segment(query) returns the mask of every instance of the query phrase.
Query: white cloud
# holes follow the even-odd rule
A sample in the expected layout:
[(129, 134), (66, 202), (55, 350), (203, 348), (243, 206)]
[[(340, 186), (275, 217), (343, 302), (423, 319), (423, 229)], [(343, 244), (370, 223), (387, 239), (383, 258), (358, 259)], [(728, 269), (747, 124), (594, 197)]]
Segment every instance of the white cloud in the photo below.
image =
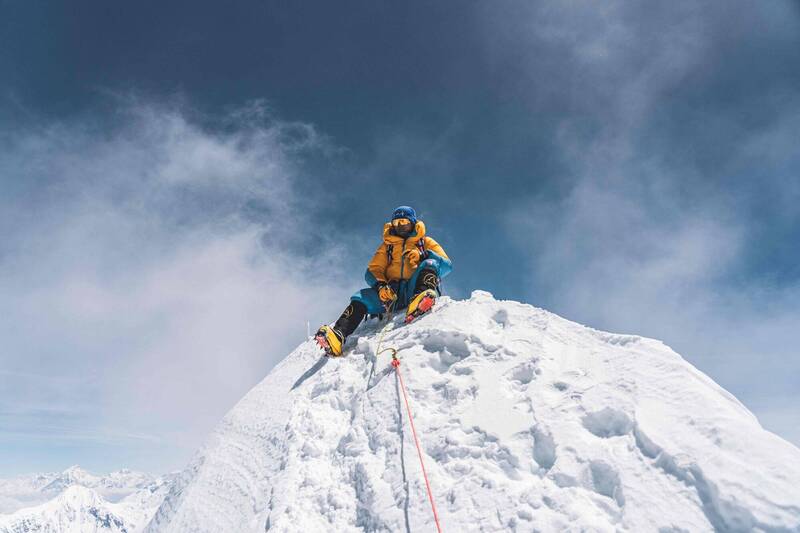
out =
[[(77, 120), (1, 133), (10, 140), (0, 150), (3, 242), (0, 246), (0, 332), (4, 340), (0, 361), (4, 377), (0, 390), (0, 409), (5, 435), (38, 435), (41, 443), (108, 438), (119, 446), (119, 455), (153, 455), (146, 445), (163, 448), (162, 464), (138, 465), (149, 468), (179, 467), (226, 410), (305, 336), (307, 319), (313, 325), (334, 318), (353, 287), (331, 288), (343, 273), (332, 258), (344, 256), (335, 241), (318, 232), (308, 216), (318, 199), (301, 194), (304, 156), (325, 157), (334, 147), (311, 126), (274, 120), (259, 104), (240, 109), (219, 121), (193, 118), (189, 109), (126, 99), (114, 124)], [(109, 466), (117, 467), (113, 448), (106, 459)], [(309, 250), (306, 240), (310, 234), (319, 245)], [(64, 406), (68, 414), (49, 412), (53, 406)]]

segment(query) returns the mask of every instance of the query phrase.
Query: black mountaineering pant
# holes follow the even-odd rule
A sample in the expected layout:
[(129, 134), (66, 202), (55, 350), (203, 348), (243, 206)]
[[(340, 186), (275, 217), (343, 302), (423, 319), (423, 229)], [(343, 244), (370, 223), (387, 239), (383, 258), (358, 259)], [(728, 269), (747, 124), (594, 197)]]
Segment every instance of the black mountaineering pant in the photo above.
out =
[[(346, 338), (351, 334), (363, 320), (367, 313), (367, 309), (365, 305), (359, 301), (353, 299), (333, 326)], [(413, 293), (415, 297), (416, 295), (427, 289), (438, 290), (439, 279), (435, 271), (428, 269), (424, 269), (418, 274)]]
[(347, 308), (343, 312), (336, 322), (334, 328), (340, 331), (345, 338), (347, 338), (354, 331), (364, 318), (367, 313), (367, 310), (365, 305), (359, 301), (351, 301)]
[(417, 278), (413, 294), (416, 295), (427, 289), (437, 291), (439, 283), (439, 279), (435, 271), (426, 268), (421, 271), (420, 272)]

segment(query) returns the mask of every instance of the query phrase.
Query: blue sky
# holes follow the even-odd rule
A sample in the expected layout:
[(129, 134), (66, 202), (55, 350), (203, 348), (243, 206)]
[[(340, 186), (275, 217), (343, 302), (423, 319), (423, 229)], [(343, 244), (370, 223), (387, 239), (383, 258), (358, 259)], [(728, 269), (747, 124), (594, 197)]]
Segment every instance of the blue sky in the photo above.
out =
[(445, 290), (458, 298), (479, 287), (503, 298), (525, 301), (594, 327), (660, 338), (742, 400), (769, 429), (800, 445), (799, 265), (800, 206), (800, 9), (796, 2), (520, 2), (278, 2), (50, 3), (0, 0), (0, 334), (0, 475), (64, 468), (76, 462), (96, 471), (128, 466), (157, 472), (181, 467), (219, 418), (314, 326), (336, 316), (360, 281), (386, 215), (398, 204), (413, 205), (455, 261)]

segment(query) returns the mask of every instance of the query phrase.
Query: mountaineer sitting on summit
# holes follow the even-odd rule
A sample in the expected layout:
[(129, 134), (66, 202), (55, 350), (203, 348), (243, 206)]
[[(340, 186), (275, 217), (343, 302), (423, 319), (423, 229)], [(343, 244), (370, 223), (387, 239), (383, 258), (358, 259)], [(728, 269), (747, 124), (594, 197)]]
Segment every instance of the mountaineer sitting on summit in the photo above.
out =
[(377, 315), (406, 308), (406, 323), (427, 312), (432, 308), (439, 293), (439, 280), (452, 270), (451, 262), (441, 246), (432, 238), (426, 235), (425, 224), (417, 218), (413, 207), (401, 206), (394, 210), (391, 221), (384, 225), (383, 240), (369, 263), (365, 278), (370, 287), (357, 292), (351, 297), (351, 301), (333, 326), (323, 325), (315, 335), (316, 342), (325, 350), (327, 356), (341, 357), (345, 341), (367, 315)]

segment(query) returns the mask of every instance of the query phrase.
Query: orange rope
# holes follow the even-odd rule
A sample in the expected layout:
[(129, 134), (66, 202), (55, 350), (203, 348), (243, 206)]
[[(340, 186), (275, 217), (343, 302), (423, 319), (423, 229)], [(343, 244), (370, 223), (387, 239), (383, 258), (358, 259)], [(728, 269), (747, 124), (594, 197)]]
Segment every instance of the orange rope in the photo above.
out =
[(400, 361), (393, 352), (392, 366), (394, 367), (400, 382), (407, 411), (421, 466), (426, 486), (429, 499), (432, 509), (438, 533), (443, 533), (439, 521), (431, 488), (424, 464), (422, 453), (414, 424), (402, 375), (400, 372)]

